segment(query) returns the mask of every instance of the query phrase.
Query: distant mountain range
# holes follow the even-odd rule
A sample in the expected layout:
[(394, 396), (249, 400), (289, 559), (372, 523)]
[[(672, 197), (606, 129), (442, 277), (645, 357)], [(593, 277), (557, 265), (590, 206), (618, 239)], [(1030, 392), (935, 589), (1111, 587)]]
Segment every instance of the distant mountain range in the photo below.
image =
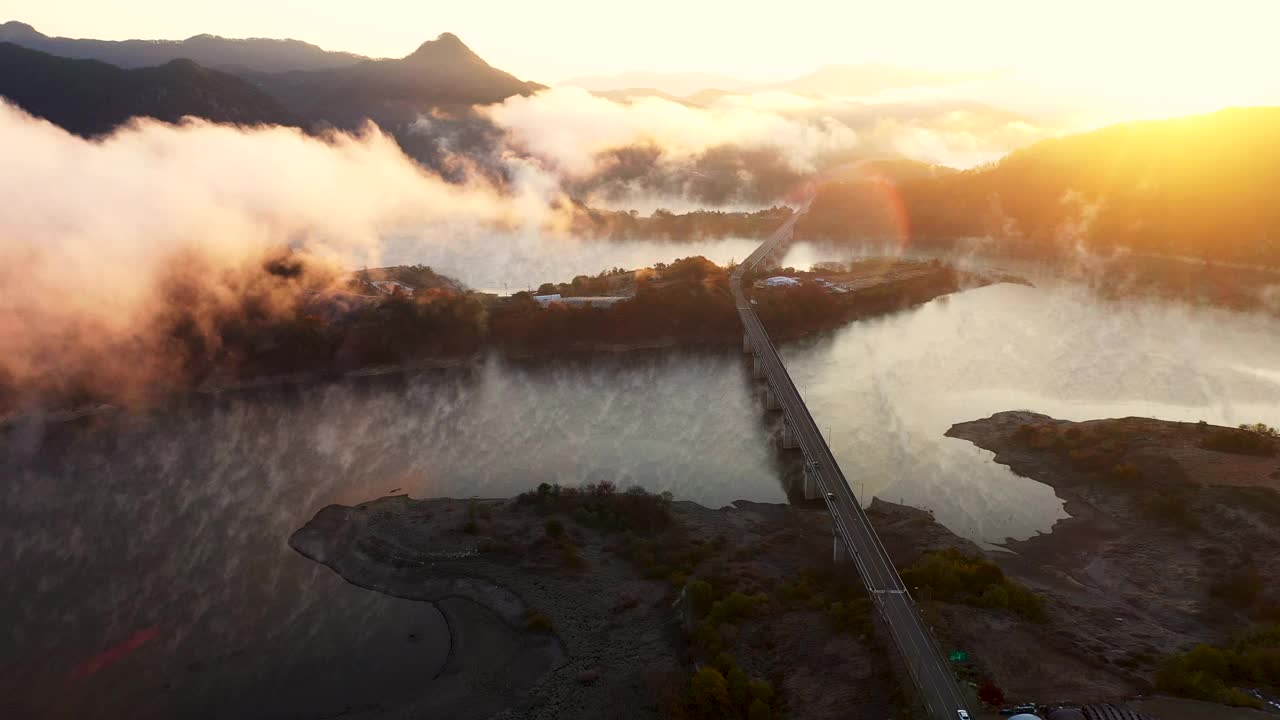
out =
[[(294, 40), (233, 40), (203, 35), (180, 41), (108, 41), (50, 38), (21, 23), (9, 22), (0, 27), (0, 94), (31, 112), (83, 136), (101, 135), (138, 115), (172, 122), (189, 115), (220, 122), (296, 125), (311, 130), (327, 127), (356, 128), (368, 118), (395, 136), (405, 151), (426, 165), (442, 169), (442, 152), (435, 137), (448, 132), (454, 150), (491, 141), (492, 126), (470, 111), (473, 106), (499, 102), (514, 95), (533, 93), (545, 86), (518, 79), (487, 64), (455, 36), (446, 32), (402, 59), (371, 59), (347, 53), (334, 53)], [(432, 133), (421, 132), (420, 119), (432, 115)]]
[(63, 58), (0, 41), (0, 93), (30, 113), (42, 117), (74, 133), (89, 137), (105, 133), (134, 117), (150, 117), (173, 123), (189, 115), (221, 123), (301, 125), (302, 121), (277, 100), (245, 80), (223, 72), (204, 68), (189, 60), (173, 60), (159, 66), (126, 70), (100, 61)]
[(444, 33), (434, 40), (423, 43), (416, 51), (402, 59), (364, 60), (354, 64), (330, 69), (278, 73), (246, 72), (239, 73), (278, 99), (293, 112), (314, 121), (323, 121), (342, 127), (350, 127), (369, 117), (390, 130), (414, 122), (421, 114), (435, 108), (461, 108), (499, 102), (511, 96), (531, 94), (545, 86), (520, 80), (489, 65), (453, 34)]
[(46, 36), (25, 23), (11, 21), (0, 25), (0, 42), (8, 42), (66, 58), (99, 60), (124, 68), (157, 66), (177, 59), (189, 59), (200, 65), (213, 68), (232, 68), (262, 72), (285, 72), (299, 70), (319, 70), (350, 66), (369, 59), (352, 53), (326, 51), (316, 46), (296, 40), (254, 39), (230, 39), (209, 35), (198, 35), (181, 41), (141, 40), (110, 41)]

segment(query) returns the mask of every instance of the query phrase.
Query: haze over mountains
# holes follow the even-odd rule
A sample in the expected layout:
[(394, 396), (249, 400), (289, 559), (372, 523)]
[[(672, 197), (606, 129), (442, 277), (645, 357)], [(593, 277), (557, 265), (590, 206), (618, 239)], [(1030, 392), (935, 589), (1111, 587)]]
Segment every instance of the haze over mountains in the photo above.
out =
[[(564, 88), (547, 89), (490, 66), (454, 35), (445, 33), (401, 59), (376, 59), (327, 51), (297, 40), (235, 40), (203, 35), (180, 41), (101, 41), (49, 37), (24, 24), (12, 21), (1, 26), (0, 93), (34, 114), (86, 137), (101, 136), (137, 116), (173, 122), (187, 116), (242, 125), (288, 125), (319, 134), (331, 128), (357, 132), (368, 120), (392, 135), (410, 157), (454, 183), (476, 176), (505, 187), (532, 182), (529, 170), (552, 178), (536, 181), (544, 187), (559, 185), (580, 202), (617, 208), (771, 206), (809, 172), (853, 160), (921, 155), (929, 163), (982, 160), (1035, 138), (1036, 132), (1006, 131), (1034, 126), (985, 109), (872, 104), (814, 97), (778, 103), (760, 98), (788, 96), (780, 84), (759, 87), (763, 94), (722, 76), (688, 75), (685, 90), (711, 81), (722, 85), (682, 99), (652, 91), (599, 99)], [(953, 76), (876, 66), (831, 67), (794, 81), (805, 92), (837, 91), (843, 96), (904, 84), (952, 82)], [(980, 139), (987, 134), (998, 139), (994, 147)], [(964, 155), (946, 155), (950, 147), (962, 148)]]
[[(618, 103), (577, 88), (543, 88), (490, 66), (447, 32), (404, 58), (283, 72), (213, 70), (186, 59), (131, 69), (0, 43), (0, 96), (83, 137), (75, 137), (0, 103), (0, 154), (10, 172), (1, 174), (0, 233), (0, 261), (32, 308), (0, 318), (11, 337), (33, 337), (8, 371), (12, 377), (43, 373), (73, 342), (132, 338), (138, 326), (174, 320), (151, 314), (175, 292), (193, 298), (193, 319), (226, 313), (224, 298), (251, 297), (246, 307), (275, 303), (254, 289), (293, 271), (279, 264), (279, 250), (314, 255), (330, 271), (377, 265), (384, 250), (401, 258), (441, 257), (455, 246), (481, 247), (486, 264), (515, 256), (509, 248), (555, 257), (558, 242), (573, 242), (609, 225), (579, 222), (596, 210), (631, 210), (769, 207), (814, 177), (849, 181), (824, 185), (799, 230), (810, 237), (903, 242), (990, 239), (1039, 254), (1118, 249), (1280, 265), (1276, 210), (1278, 110), (1258, 107), (1202, 117), (1127, 125), (1053, 140), (1029, 118), (976, 104), (883, 103), (741, 94), (698, 106), (648, 96)], [(122, 355), (86, 347), (80, 372), (102, 375), (109, 364), (125, 376), (152, 354)], [(935, 160), (964, 153), (972, 164), (1003, 156), (996, 164), (952, 173)], [(142, 116), (170, 122), (189, 115), (214, 122), (173, 125), (127, 119)], [(357, 125), (374, 118), (381, 131), (332, 132)]]
[(186, 116), (196, 116), (216, 122), (300, 126), (303, 120), (265, 92), (236, 76), (203, 67), (189, 60), (175, 59), (158, 66), (125, 69), (99, 61), (58, 57), (10, 43), (0, 41), (0, 93), (30, 112), (81, 136), (94, 136), (106, 133), (135, 117), (149, 117), (174, 123)]
[(647, 94), (677, 98), (700, 105), (725, 95), (775, 92), (814, 97), (868, 97), (889, 90), (931, 87), (945, 87), (988, 76), (990, 74), (945, 72), (907, 68), (884, 63), (827, 64), (811, 73), (778, 82), (750, 82), (728, 76), (708, 73), (665, 73), (631, 72), (608, 76), (588, 76), (567, 80), (557, 85), (578, 87), (609, 96), (642, 96)]
[(371, 59), (347, 53), (330, 52), (297, 40), (231, 39), (202, 35), (180, 41), (109, 41), (51, 38), (20, 22), (7, 22), (0, 29), (0, 93), (32, 113), (84, 136), (102, 135), (137, 115), (173, 122), (187, 116), (245, 125), (282, 124), (318, 131), (331, 127), (354, 131), (369, 120), (393, 135), (409, 155), (428, 167), (459, 180), (446, 164), (450, 151), (493, 148), (496, 129), (471, 109), (542, 89), (488, 65), (454, 35), (445, 33), (401, 59)]
[[(450, 182), (482, 181), (511, 194), (529, 192), (548, 203), (563, 194), (575, 203), (611, 209), (769, 206), (814, 172), (863, 178), (866, 167), (901, 186), (900, 200), (918, 236), (992, 235), (1049, 238), (1073, 223), (1130, 245), (1195, 254), (1197, 237), (1219, 223), (1237, 230), (1229, 255), (1246, 259), (1270, 216), (1255, 191), (1278, 183), (1244, 160), (1275, 155), (1266, 134), (1280, 125), (1274, 112), (1240, 111), (1210, 120), (1123, 126), (1106, 134), (1035, 144), (1059, 132), (1034, 118), (974, 101), (930, 96), (888, 101), (876, 94), (961, 86), (975, 75), (912, 70), (877, 64), (833, 65), (788, 81), (758, 85), (706, 73), (639, 73), (580, 79), (592, 92), (572, 87), (547, 88), (492, 67), (449, 32), (400, 59), (372, 59), (289, 40), (232, 40), (203, 35), (180, 41), (106, 41), (51, 38), (20, 22), (0, 25), (0, 94), (31, 113), (85, 137), (102, 136), (136, 116), (172, 122), (188, 115), (220, 123), (293, 126), (321, 136), (329, 129), (358, 130), (369, 119), (392, 136), (406, 154)], [(825, 191), (804, 223), (816, 232), (867, 226), (874, 235), (883, 212), (866, 212), (866, 195), (856, 182), (852, 188)], [(1215, 161), (1196, 167), (1203, 177), (1223, 178), (1221, 183), (1171, 185), (1195, 147)], [(937, 166), (978, 167), (1021, 147), (992, 168), (945, 174)], [(1232, 142), (1215, 140), (1211, 127), (1227, 128)], [(649, 89), (606, 88), (648, 82)]]
[(874, 238), (902, 241), (949, 241), (956, 238), (985, 238), (1040, 257), (1126, 251), (1280, 268), (1280, 208), (1274, 201), (1274, 189), (1280, 185), (1280, 107), (1231, 108), (1206, 115), (1116, 125), (1085, 133), (1046, 140), (1016, 151), (989, 167), (931, 177), (908, 178), (890, 186), (859, 181), (824, 186), (800, 224), (803, 231), (817, 236)]
[[(125, 68), (140, 68), (182, 60), (243, 78), (274, 98), (300, 119), (351, 128), (368, 118), (395, 132), (396, 126), (440, 106), (467, 106), (497, 102), (513, 95), (532, 93), (543, 86), (521, 81), (488, 65), (452, 34), (445, 33), (402, 59), (370, 59), (348, 53), (334, 53), (294, 40), (235, 40), (203, 35), (180, 41), (109, 41), (50, 38), (21, 23), (9, 22), (0, 27), (0, 40), (65, 58), (91, 59)], [(175, 98), (175, 107), (164, 109), (166, 117), (183, 112), (205, 118), (205, 114)], [(275, 122), (268, 114), (256, 120), (246, 113), (239, 122)], [(60, 93), (73, 98), (80, 87), (58, 87)], [(27, 72), (26, 68), (12, 67), (5, 74)], [(38, 62), (30, 56), (25, 61), (33, 65)]]
[(51, 37), (43, 34), (30, 25), (16, 21), (0, 24), (0, 42), (10, 42), (66, 58), (99, 60), (124, 68), (135, 68), (159, 65), (177, 59), (188, 59), (206, 67), (219, 68), (237, 68), (261, 72), (285, 72), (299, 70), (318, 70), (349, 66), (370, 59), (353, 53), (327, 51), (303, 41), (253, 38), (249, 39), (231, 39), (208, 35), (199, 35), (180, 41), (133, 40), (113, 41)]

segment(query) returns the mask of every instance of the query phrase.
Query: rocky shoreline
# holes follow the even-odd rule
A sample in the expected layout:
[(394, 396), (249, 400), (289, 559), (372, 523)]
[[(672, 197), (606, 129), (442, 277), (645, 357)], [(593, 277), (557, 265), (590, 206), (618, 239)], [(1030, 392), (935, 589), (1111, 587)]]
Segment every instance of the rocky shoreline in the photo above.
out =
[[(1165, 658), (1200, 643), (1224, 643), (1256, 623), (1276, 617), (1280, 589), (1268, 582), (1233, 594), (1231, 585), (1241, 578), (1274, 578), (1280, 571), (1280, 557), (1266, 549), (1280, 546), (1280, 459), (1273, 456), (1230, 453), (1205, 448), (1207, 438), (1235, 429), (1134, 417), (1073, 423), (1026, 411), (1010, 411), (953, 426), (946, 435), (968, 440), (995, 454), (994, 461), (1008, 466), (1016, 473), (1053, 487), (1071, 517), (1058, 522), (1049, 533), (1004, 544), (1011, 552), (990, 554), (1007, 574), (1045, 597), (1051, 620), (1034, 653), (995, 671), (1014, 691), (1075, 692), (1090, 689), (1103, 696), (1122, 697), (1152, 690), (1153, 674)], [(979, 627), (967, 634), (975, 643), (990, 634)]]
[[(351, 507), (328, 506), (289, 539), (293, 548), (359, 586), (397, 596), (436, 603), (446, 615), (457, 651), (491, 658), (488, 669), (454, 662), (424, 691), (421, 702), (381, 717), (408, 716), (429, 707), (446, 717), (559, 718), (660, 718), (676, 714), (698, 652), (681, 628), (679, 569), (645, 567), (625, 546), (651, 539), (603, 530), (562, 515), (533, 512), (515, 500), (414, 500), (400, 494)], [(815, 582), (804, 600), (784, 599), (799, 586), (796, 576), (826, 577), (832, 572), (830, 519), (824, 509), (740, 502), (716, 511), (690, 502), (670, 502), (671, 529), (652, 535), (660, 543), (672, 539), (702, 549), (697, 575), (768, 600), (763, 610), (716, 629), (742, 669), (773, 684), (788, 717), (847, 717), (852, 707), (871, 717), (892, 716), (900, 689), (873, 632), (833, 632), (822, 582), (856, 589), (857, 577)], [(870, 511), (896, 561), (910, 564), (925, 548), (974, 548), (935, 523), (925, 512), (876, 501)], [(493, 634), (515, 636), (525, 655), (510, 662), (487, 646)], [(496, 692), (503, 708), (473, 706), (474, 695)], [(440, 684), (472, 688), (467, 696), (434, 697)], [(480, 673), (504, 677), (501, 689), (475, 680)], [(563, 527), (563, 535), (550, 536), (547, 528)]]
[[(359, 586), (400, 597), (436, 603), (447, 618), (454, 642), (449, 665), (405, 714), (432, 709), (450, 717), (555, 718), (678, 718), (692, 669), (712, 660), (705, 634), (679, 602), (692, 579), (708, 579), (722, 600), (731, 592), (752, 599), (758, 610), (711, 629), (710, 647), (731, 653), (738, 668), (771, 684), (778, 698), (773, 710), (794, 718), (846, 717), (853, 707), (872, 718), (904, 713), (902, 677), (895, 676), (870, 615), (849, 615), (861, 592), (856, 578), (832, 563), (830, 518), (822, 507), (737, 502), (720, 510), (663, 499), (671, 524), (642, 530), (604, 526), (579, 506), (537, 504), (536, 494), (508, 500), (415, 500), (399, 494), (351, 507), (326, 507), (289, 540), (293, 548)], [(918, 595), (922, 611), (945, 647), (964, 648), (971, 658), (956, 668), (964, 681), (996, 684), (1010, 701), (1117, 702), (1153, 691), (1153, 673), (1165, 658), (1198, 642), (1219, 642), (1271, 609), (1278, 598), (1265, 592), (1243, 605), (1226, 601), (1213, 589), (1232, 572), (1241, 547), (1273, 547), (1280, 542), (1280, 497), (1273, 491), (1275, 458), (1227, 455), (1199, 447), (1211, 426), (1133, 418), (1074, 424), (1019, 410), (956, 425), (947, 433), (995, 452), (994, 460), (1056, 489), (1070, 515), (1047, 533), (987, 553), (939, 525), (925, 512), (875, 499), (868, 512), (895, 564), (904, 569), (942, 550), (998, 565), (1009, 579), (1043, 598), (1044, 617)], [(1251, 556), (1268, 578), (1280, 571), (1280, 559), (1261, 553)]]

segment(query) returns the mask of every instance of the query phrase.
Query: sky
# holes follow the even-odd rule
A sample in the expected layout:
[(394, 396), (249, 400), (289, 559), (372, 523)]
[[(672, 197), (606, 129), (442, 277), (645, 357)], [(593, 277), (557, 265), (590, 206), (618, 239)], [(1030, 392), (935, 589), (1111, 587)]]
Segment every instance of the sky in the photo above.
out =
[(0, 19), (21, 20), (50, 35), (112, 39), (179, 39), (202, 32), (235, 37), (293, 37), (329, 48), (376, 56), (402, 56), (442, 32), (453, 32), (489, 62), (520, 77), (550, 84), (579, 76), (639, 70), (668, 72), (691, 71), (722, 73), (753, 81), (778, 80), (806, 73), (826, 64), (876, 61), (932, 69), (1004, 69), (1017, 79), (1007, 93), (1049, 88), (1056, 94), (1124, 105), (1128, 114), (1159, 116), (1232, 105), (1280, 103), (1280, 52), (1273, 43), (1274, 28), (1280, 27), (1280, 3), (1275, 0), (1161, 0), (1077, 0), (1062, 3), (1024, 0), (829, 2), (798, 0), (780, 3), (751, 0), (651, 0), (638, 4), (577, 0), (427, 3), (420, 0), (305, 0), (222, 0), (216, 3), (175, 3), (170, 0), (0, 0)]

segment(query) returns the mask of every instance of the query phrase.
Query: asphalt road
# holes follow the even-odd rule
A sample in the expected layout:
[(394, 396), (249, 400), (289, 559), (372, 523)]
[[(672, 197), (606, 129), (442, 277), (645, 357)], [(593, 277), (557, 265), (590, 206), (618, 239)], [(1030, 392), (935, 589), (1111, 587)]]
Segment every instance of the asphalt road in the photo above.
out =
[(741, 287), (742, 277), (781, 244), (790, 240), (796, 220), (808, 209), (807, 203), (746, 259), (731, 276), (731, 287), (742, 323), (772, 387), (827, 503), (837, 532), (842, 537), (869, 592), (885, 620), (931, 718), (938, 720), (958, 720), (958, 710), (967, 708), (949, 666), (949, 662), (941, 652), (841, 470)]

